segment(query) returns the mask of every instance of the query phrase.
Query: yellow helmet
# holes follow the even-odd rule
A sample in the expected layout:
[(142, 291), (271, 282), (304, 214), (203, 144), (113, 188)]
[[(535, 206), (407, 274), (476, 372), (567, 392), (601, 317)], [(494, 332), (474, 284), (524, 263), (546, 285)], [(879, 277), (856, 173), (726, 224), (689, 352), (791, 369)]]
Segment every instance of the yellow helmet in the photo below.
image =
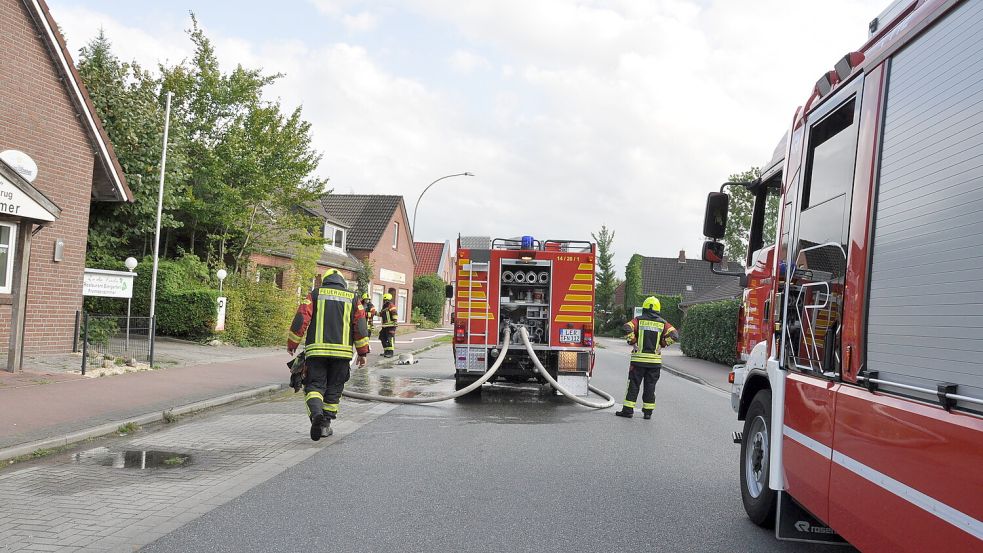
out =
[(368, 293), (363, 293), (361, 297), (361, 299), (365, 300), (370, 299), (370, 297)]
[(386, 301), (391, 301), (393, 298), (391, 294), (387, 293), (386, 292), (383, 296), (383, 300)]
[(643, 309), (650, 309), (657, 312), (661, 310), (661, 302), (657, 297), (653, 296), (649, 296), (644, 300), (642, 305)]
[(325, 277), (338, 273), (338, 270), (334, 269), (328, 269), (323, 275), (323, 277)]

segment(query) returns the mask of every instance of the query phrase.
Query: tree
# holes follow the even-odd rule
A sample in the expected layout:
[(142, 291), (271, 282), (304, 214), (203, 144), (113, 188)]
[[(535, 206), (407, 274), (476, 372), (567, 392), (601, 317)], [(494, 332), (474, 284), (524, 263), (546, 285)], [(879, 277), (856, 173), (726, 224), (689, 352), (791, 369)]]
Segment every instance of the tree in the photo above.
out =
[(602, 329), (606, 327), (612, 315), (614, 304), (615, 290), (618, 284), (613, 262), (614, 253), (611, 248), (615, 233), (606, 228), (603, 224), (601, 230), (596, 234), (592, 233), (592, 237), (597, 244), (597, 256), (595, 302), (595, 320), (600, 321)]
[(636, 253), (632, 255), (626, 267), (625, 278), (625, 284), (624, 305), (625, 313), (630, 316), (633, 312), (635, 306), (640, 306), (643, 299), (642, 272), (641, 268), (642, 262), (642, 256)]
[[(755, 199), (745, 187), (734, 186), (729, 188), (730, 198), (727, 225), (723, 241), (725, 245), (725, 253), (728, 260), (743, 263), (747, 254), (748, 243), (753, 209)], [(769, 196), (764, 219), (763, 238), (766, 245), (774, 241), (776, 228), (779, 203), (779, 196), (777, 193)], [(761, 173), (759, 168), (753, 167), (741, 173), (733, 174), (728, 178), (732, 182), (750, 182), (759, 177)]]
[[(91, 261), (121, 259), (129, 255), (139, 258), (150, 253), (155, 229), (159, 169), (164, 121), (164, 106), (160, 92), (160, 81), (135, 63), (124, 63), (113, 53), (111, 42), (101, 29), (99, 34), (80, 50), (78, 70), (87, 87), (96, 110), (113, 145), (135, 200), (131, 203), (94, 203), (91, 208), (87, 258)], [(175, 216), (183, 204), (186, 159), (182, 127), (172, 123), (169, 140), (168, 166), (161, 222), (162, 231), (179, 228), (182, 224)]]
[(445, 282), (438, 276), (433, 273), (416, 276), (413, 285), (413, 307), (414, 311), (418, 309), (423, 316), (431, 322), (440, 322), (442, 318), (443, 309), (445, 302), (444, 292), (445, 288)]

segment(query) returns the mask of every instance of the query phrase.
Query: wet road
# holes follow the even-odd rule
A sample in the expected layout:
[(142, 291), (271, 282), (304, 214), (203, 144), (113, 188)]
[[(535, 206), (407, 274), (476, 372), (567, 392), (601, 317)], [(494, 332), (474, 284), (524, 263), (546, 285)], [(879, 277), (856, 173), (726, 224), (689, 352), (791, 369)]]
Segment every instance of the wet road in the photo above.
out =
[[(611, 410), (596, 412), (559, 399), (540, 399), (535, 388), (486, 387), (481, 402), (398, 407), (305, 461), (148, 546), (145, 551), (600, 551), (844, 551), (831, 548), (776, 541), (771, 533), (753, 526), (743, 514), (737, 483), (737, 446), (729, 441), (730, 432), (740, 429), (725, 394), (664, 373), (658, 386), (657, 414), (653, 421), (617, 419)], [(449, 369), (427, 370), (427, 362), (408, 367), (388, 369), (353, 378), (353, 383), (402, 390), (405, 386), (448, 390), (452, 382), (427, 380), (450, 376)], [(626, 352), (612, 342), (608, 349), (599, 349), (594, 383), (618, 396), (624, 388)], [(450, 360), (446, 345), (426, 355)]]

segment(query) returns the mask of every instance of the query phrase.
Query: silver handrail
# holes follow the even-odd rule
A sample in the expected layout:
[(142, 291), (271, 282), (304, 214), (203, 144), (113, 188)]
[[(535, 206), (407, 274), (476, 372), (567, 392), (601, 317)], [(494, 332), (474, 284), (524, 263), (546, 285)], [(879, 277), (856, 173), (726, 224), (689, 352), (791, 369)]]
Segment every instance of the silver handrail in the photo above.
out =
[(860, 381), (873, 382), (871, 383), (886, 385), (912, 391), (928, 394), (935, 396), (939, 396), (958, 401), (962, 401), (976, 404), (983, 405), (983, 399), (966, 396), (958, 394), (946, 393), (941, 393), (937, 390), (930, 389), (874, 378), (868, 378), (862, 375), (858, 375), (856, 380)]

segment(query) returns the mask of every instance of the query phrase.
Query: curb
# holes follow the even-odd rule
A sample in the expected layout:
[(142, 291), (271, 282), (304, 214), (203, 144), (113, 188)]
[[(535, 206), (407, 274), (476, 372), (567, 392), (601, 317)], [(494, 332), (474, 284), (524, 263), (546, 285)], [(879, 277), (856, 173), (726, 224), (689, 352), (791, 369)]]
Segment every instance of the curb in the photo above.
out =
[(701, 385), (717, 390), (729, 393), (729, 390), (717, 386), (701, 378), (673, 368), (663, 363), (663, 369), (676, 376), (695, 383)]
[(161, 422), (163, 411), (169, 411), (176, 416), (204, 410), (235, 402), (240, 400), (252, 398), (266, 394), (271, 394), (286, 388), (284, 384), (275, 384), (238, 392), (172, 408), (158, 411), (103, 424), (66, 435), (61, 437), (49, 438), (0, 449), (0, 461), (5, 461), (18, 457), (29, 454), (38, 449), (47, 449), (68, 446), (92, 438), (103, 436), (114, 433), (122, 424), (133, 423), (143, 426), (155, 422)]

